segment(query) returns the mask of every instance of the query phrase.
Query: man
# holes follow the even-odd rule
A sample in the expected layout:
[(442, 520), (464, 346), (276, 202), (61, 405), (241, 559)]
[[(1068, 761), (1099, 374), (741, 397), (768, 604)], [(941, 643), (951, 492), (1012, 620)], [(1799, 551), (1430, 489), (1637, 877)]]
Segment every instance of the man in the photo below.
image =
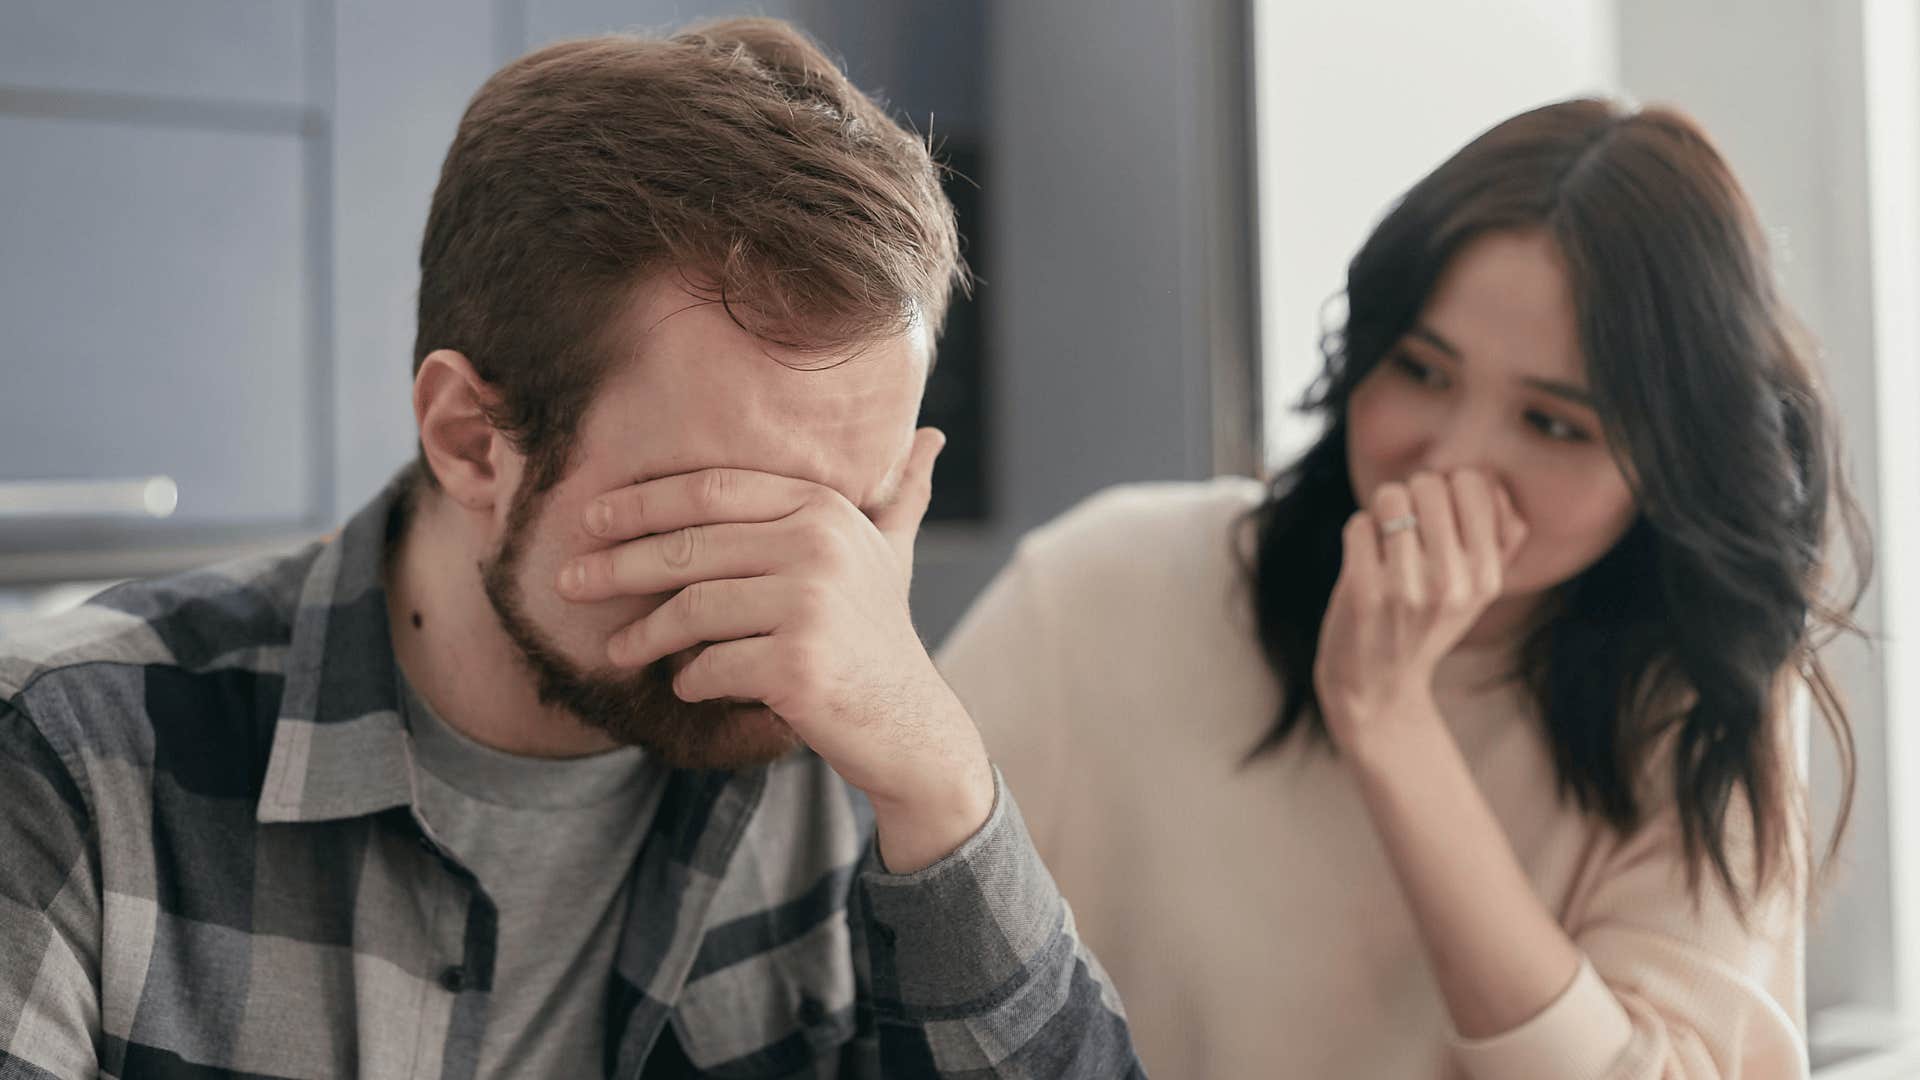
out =
[(120, 587), (0, 648), (0, 1076), (1119, 1076), (1139, 1074), (1116, 997), (1084, 948), (972, 726), (913, 632), (906, 601), (912, 547), (941, 438), (913, 427), (932, 343), (958, 263), (952, 217), (923, 144), (895, 126), (802, 36), (778, 22), (740, 19), (658, 40), (613, 37), (558, 44), (510, 64), (480, 89), (451, 146), (426, 224), (413, 393), (421, 459), (332, 539), (292, 555)]

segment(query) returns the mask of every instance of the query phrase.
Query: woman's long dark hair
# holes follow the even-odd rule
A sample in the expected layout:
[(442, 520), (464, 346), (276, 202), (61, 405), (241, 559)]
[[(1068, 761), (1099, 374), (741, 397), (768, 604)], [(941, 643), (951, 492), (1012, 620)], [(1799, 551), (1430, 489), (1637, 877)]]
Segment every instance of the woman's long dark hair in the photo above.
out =
[[(1341, 562), (1341, 526), (1356, 509), (1345, 450), (1347, 405), (1355, 388), (1411, 327), (1448, 262), (1472, 239), (1495, 230), (1545, 230), (1566, 260), (1595, 407), (1637, 500), (1638, 518), (1614, 548), (1552, 597), (1553, 611), (1521, 645), (1521, 669), (1544, 718), (1562, 795), (1629, 835), (1644, 821), (1647, 790), (1638, 785), (1665, 752), (1694, 889), (1709, 866), (1743, 911), (1762, 886), (1802, 865), (1794, 838), (1805, 819), (1783, 729), (1790, 676), (1803, 678), (1839, 748), (1845, 791), (1829, 854), (1839, 846), (1852, 796), (1855, 751), (1845, 711), (1815, 649), (1850, 621), (1869, 569), (1868, 537), (1841, 471), (1831, 414), (1808, 362), (1812, 351), (1778, 292), (1762, 231), (1743, 191), (1705, 135), (1685, 116), (1667, 109), (1632, 111), (1595, 99), (1537, 108), (1491, 128), (1410, 189), (1377, 226), (1348, 268), (1346, 326), (1323, 341), (1325, 368), (1303, 404), (1329, 421), (1320, 440), (1275, 479), (1253, 518), (1255, 545), (1250, 565), (1260, 641), (1284, 688), (1280, 715), (1253, 755), (1275, 749), (1302, 728), (1324, 737), (1312, 681), (1318, 633)], [(1850, 546), (1855, 585), (1834, 602), (1827, 599), (1829, 528)], [(1752, 835), (1730, 828), (1728, 808), (1739, 797), (1750, 813)]]

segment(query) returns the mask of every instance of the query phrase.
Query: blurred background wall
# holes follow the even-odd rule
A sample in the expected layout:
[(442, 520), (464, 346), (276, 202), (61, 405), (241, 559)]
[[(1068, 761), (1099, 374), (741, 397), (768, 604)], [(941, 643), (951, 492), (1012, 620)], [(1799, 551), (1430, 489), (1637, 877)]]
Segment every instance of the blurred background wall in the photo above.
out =
[[(928, 416), (952, 432), (936, 519), (924, 530), (914, 604), (925, 634), (937, 641), (1026, 530), (1109, 483), (1256, 471), (1302, 447), (1314, 429), (1289, 410), (1316, 369), (1318, 332), (1337, 317), (1345, 261), (1394, 194), (1479, 130), (1523, 107), (1587, 91), (1674, 102), (1698, 116), (1721, 143), (1772, 229), (1789, 295), (1819, 337), (1884, 560), (1864, 616), (1882, 643), (1834, 649), (1859, 725), (1863, 780), (1849, 855), (1809, 947), (1810, 1000), (1820, 1061), (1854, 1062), (1829, 1075), (1911, 1075), (1859, 1056), (1905, 1039), (1920, 1005), (1920, 754), (1897, 718), (1911, 717), (1913, 653), (1900, 629), (1920, 613), (1908, 561), (1920, 489), (1915, 438), (1920, 172), (1919, 33), (1911, 0), (1342, 0), (413, 0), (402, 5), (355, 0), (3, 0), (0, 14), (0, 626), (81, 599), (100, 583), (304, 540), (335, 526), (412, 455), (408, 384), (419, 234), (441, 157), (468, 96), (499, 63), (558, 37), (746, 12), (792, 18), (818, 35), (861, 83), (947, 150), (979, 290), (956, 311), (929, 394)], [(1830, 814), (1833, 764), (1815, 741), (1815, 787)]]

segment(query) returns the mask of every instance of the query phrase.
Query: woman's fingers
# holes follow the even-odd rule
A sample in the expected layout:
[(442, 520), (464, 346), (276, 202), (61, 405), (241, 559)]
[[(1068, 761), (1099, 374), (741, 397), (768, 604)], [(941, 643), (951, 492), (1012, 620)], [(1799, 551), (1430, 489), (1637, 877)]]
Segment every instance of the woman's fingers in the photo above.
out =
[(1511, 564), (1524, 544), (1529, 532), (1528, 526), (1519, 513), (1510, 493), (1502, 486), (1497, 489), (1498, 527), (1499, 541), (1503, 567)]
[(1408, 486), (1397, 483), (1381, 485), (1373, 497), (1371, 511), (1381, 534), (1381, 548), (1384, 554), (1384, 581), (1387, 594), (1412, 607), (1424, 606), (1429, 596), (1429, 572), (1421, 538), (1421, 529)]
[(1382, 565), (1382, 580), (1387, 593), (1414, 607), (1438, 606), (1455, 609), (1484, 605), (1499, 596), (1505, 570), (1525, 538), (1526, 529), (1505, 486), (1482, 469), (1461, 469), (1442, 474), (1419, 472), (1404, 483), (1385, 483), (1375, 490), (1367, 511), (1377, 526)]
[(1449, 475), (1448, 483), (1455, 506), (1463, 548), (1464, 566), (1475, 595), (1484, 598), (1496, 594), (1500, 588), (1505, 559), (1500, 537), (1499, 501), (1504, 495), (1504, 488), (1480, 470), (1463, 469)]
[(1471, 576), (1461, 532), (1461, 525), (1448, 478), (1437, 473), (1423, 472), (1414, 475), (1408, 483), (1425, 557), (1429, 600), (1448, 606), (1457, 606), (1470, 600)]
[(1381, 599), (1384, 581), (1378, 524), (1369, 512), (1363, 510), (1351, 515), (1343, 531), (1343, 559), (1336, 587), (1347, 590), (1361, 605), (1371, 607)]

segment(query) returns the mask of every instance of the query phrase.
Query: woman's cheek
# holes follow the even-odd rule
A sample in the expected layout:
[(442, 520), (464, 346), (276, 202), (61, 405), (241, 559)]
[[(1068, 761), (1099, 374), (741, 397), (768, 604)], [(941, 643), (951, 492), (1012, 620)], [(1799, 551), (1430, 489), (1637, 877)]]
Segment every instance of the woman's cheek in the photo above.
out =
[(1395, 464), (1417, 454), (1428, 426), (1419, 403), (1389, 383), (1374, 376), (1357, 389), (1349, 405), (1349, 450), (1356, 486), (1376, 485), (1395, 472)]
[(1578, 474), (1569, 475), (1509, 477), (1508, 488), (1520, 516), (1527, 527), (1527, 538), (1507, 570), (1507, 588), (1525, 593), (1554, 587), (1580, 574), (1607, 553), (1631, 524), (1634, 512), (1630, 494), (1612, 477)]
[(1517, 513), (1526, 528), (1525, 538), (1508, 569), (1508, 582), (1520, 591), (1531, 592), (1557, 584), (1567, 569), (1568, 501), (1575, 499), (1581, 486), (1577, 478), (1554, 471), (1541, 471), (1536, 468), (1509, 471), (1505, 479)]

